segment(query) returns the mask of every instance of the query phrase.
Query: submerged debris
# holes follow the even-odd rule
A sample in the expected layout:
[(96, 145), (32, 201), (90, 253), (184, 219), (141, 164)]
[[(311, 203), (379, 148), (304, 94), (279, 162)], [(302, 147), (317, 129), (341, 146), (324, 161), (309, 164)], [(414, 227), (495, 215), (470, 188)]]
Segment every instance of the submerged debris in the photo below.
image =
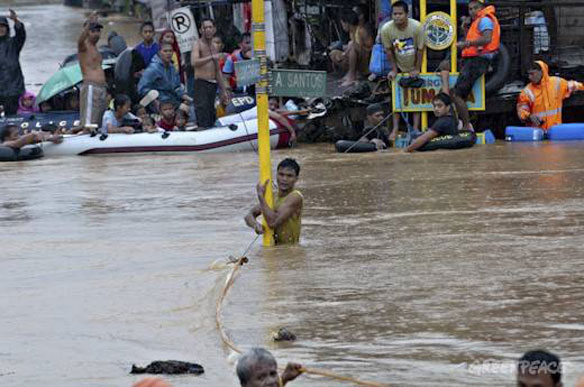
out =
[(295, 341), (296, 339), (296, 335), (288, 330), (287, 328), (283, 327), (276, 332), (273, 332), (272, 336), (274, 341)]
[(132, 365), (131, 374), (145, 374), (143, 373), (154, 374), (200, 374), (204, 373), (204, 368), (199, 364), (173, 360), (169, 360), (165, 361), (157, 361), (151, 362), (147, 367), (137, 367), (136, 365)]

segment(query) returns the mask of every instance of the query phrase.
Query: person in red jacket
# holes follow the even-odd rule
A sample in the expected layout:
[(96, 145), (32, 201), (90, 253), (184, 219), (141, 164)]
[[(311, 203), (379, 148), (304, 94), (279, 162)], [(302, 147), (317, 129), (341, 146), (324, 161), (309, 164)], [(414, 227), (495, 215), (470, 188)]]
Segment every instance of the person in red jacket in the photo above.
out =
[(498, 52), (500, 45), (500, 26), (495, 14), (495, 6), (485, 6), (485, 0), (469, 0), (468, 4), (470, 17), (463, 18), (462, 30), (466, 32), (466, 39), (457, 43), (458, 49), (462, 50), (462, 70), (453, 89), (454, 102), (459, 116), (463, 123), (463, 130), (471, 130), (469, 115), (466, 100), (470, 94), (476, 81), (487, 72), (492, 60)]

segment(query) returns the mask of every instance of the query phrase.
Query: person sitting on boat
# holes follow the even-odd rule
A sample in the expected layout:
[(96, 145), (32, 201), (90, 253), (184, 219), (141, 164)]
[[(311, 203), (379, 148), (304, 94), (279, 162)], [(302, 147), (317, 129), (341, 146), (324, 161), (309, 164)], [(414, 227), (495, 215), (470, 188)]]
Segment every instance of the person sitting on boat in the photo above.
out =
[(562, 114), (563, 100), (569, 98), (574, 92), (584, 90), (584, 84), (573, 80), (569, 81), (562, 78), (549, 75), (549, 67), (544, 61), (538, 61), (533, 64), (528, 72), (530, 82), (522, 91), (519, 96), (517, 106), (517, 112), (520, 119), (527, 125), (547, 130), (554, 126), (562, 123)]
[(371, 143), (375, 144), (377, 149), (385, 149), (390, 147), (391, 145), (388, 135), (384, 129), (380, 127), (380, 123), (384, 120), (385, 112), (382, 103), (375, 103), (367, 106), (366, 111), (367, 111), (366, 124), (363, 130), (364, 134), (359, 140), (359, 142)]
[(152, 90), (157, 90), (159, 93), (159, 101), (166, 100), (172, 101), (175, 105), (179, 105), (183, 101), (189, 103), (193, 100), (187, 94), (182, 84), (181, 84), (179, 75), (172, 63), (173, 49), (171, 44), (167, 43), (161, 43), (159, 52), (152, 60), (150, 64), (146, 69), (138, 84), (138, 91), (141, 97), (143, 97)]
[(0, 145), (3, 146), (15, 149), (19, 149), (26, 145), (38, 143), (45, 141), (50, 141), (56, 143), (62, 142), (62, 136), (54, 134), (48, 132), (38, 131), (22, 135), (20, 135), (18, 127), (14, 124), (7, 124), (0, 132)]
[(152, 21), (146, 21), (141, 24), (140, 30), (140, 34), (143, 39), (143, 41), (134, 48), (139, 53), (143, 60), (145, 67), (149, 65), (153, 57), (158, 53), (159, 49), (159, 45), (154, 40), (155, 27)]
[(132, 134), (136, 130), (131, 126), (127, 125), (127, 122), (138, 121), (138, 118), (130, 112), (131, 106), (131, 100), (127, 95), (119, 94), (113, 99), (114, 106), (114, 110), (106, 110), (102, 119), (102, 133), (117, 133)]
[(253, 348), (241, 356), (237, 363), (236, 372), (240, 382), (241, 387), (283, 386), (297, 378), (303, 372), (301, 364), (295, 363), (288, 363), (281, 376), (278, 375), (277, 361), (271, 353), (265, 349), (261, 348)]
[(426, 131), (418, 136), (405, 150), (407, 152), (412, 152), (421, 148), (427, 143), (436, 137), (444, 135), (455, 135), (459, 134), (458, 118), (453, 110), (453, 100), (450, 95), (449, 82), (449, 71), (444, 68), (441, 72), (442, 89), (440, 93), (435, 96), (432, 101), (433, 109), (434, 113), (437, 118), (433, 125)]
[(175, 127), (177, 131), (187, 131), (186, 126), (190, 117), (188, 115), (184, 110), (178, 109), (175, 116)]
[(157, 122), (157, 126), (167, 131), (175, 131), (175, 119), (176, 113), (175, 106), (172, 101), (168, 100), (160, 102), (160, 109), (161, 119)]
[(274, 230), (274, 241), (276, 245), (285, 244), (294, 244), (299, 242), (301, 230), (301, 216), (303, 204), (303, 194), (294, 188), (299, 176), (300, 167), (296, 160), (290, 158), (286, 158), (280, 162), (277, 168), (277, 174), (278, 192), (274, 200), (274, 204), (273, 209), (269, 207), (265, 199), (266, 186), (270, 183), (269, 179), (262, 184), (261, 182), (257, 184), (256, 189), (259, 203), (251, 209), (244, 219), (247, 226), (253, 229), (258, 234), (264, 233), (263, 226), (256, 219), (260, 214), (263, 215), (268, 226)]

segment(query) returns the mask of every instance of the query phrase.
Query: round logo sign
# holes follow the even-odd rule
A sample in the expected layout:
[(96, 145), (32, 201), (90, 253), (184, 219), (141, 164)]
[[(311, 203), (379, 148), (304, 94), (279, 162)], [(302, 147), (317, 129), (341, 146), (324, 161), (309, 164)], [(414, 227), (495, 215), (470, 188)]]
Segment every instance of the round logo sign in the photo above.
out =
[(443, 50), (451, 46), (454, 40), (455, 30), (449, 15), (443, 12), (433, 12), (428, 15), (423, 26), (426, 43), (427, 47), (434, 50)]

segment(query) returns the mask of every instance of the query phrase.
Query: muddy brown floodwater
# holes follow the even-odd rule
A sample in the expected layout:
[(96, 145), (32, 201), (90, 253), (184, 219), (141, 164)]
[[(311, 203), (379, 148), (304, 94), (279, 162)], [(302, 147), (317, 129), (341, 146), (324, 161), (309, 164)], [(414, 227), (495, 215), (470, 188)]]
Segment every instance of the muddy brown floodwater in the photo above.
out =
[[(302, 145), (297, 149), (273, 152), (274, 164), (288, 155), (298, 159), (302, 167), (299, 185), (305, 196), (302, 243), (299, 247), (265, 249), (255, 244), (222, 310), (229, 337), (240, 347), (265, 346), (272, 350), (282, 364), (290, 360), (363, 379), (401, 386), (514, 386), (514, 361), (526, 350), (543, 347), (560, 355), (565, 362), (566, 387), (584, 373), (584, 311), (582, 307), (584, 254), (584, 143), (500, 144), (458, 151), (409, 155), (397, 152), (357, 155), (337, 155), (331, 145)], [(242, 253), (254, 236), (241, 219), (254, 200), (254, 187), (257, 176), (257, 156), (253, 152), (218, 155), (70, 157), (0, 165), (1, 196), (0, 203), (0, 386), (129, 386), (139, 377), (128, 374), (133, 363), (144, 365), (154, 360), (175, 359), (202, 363), (205, 375), (167, 377), (176, 386), (234, 386), (238, 384), (214, 323), (215, 303), (229, 269), (211, 269), (212, 262)], [(31, 27), (23, 59), (27, 78), (40, 81), (61, 56), (73, 50), (80, 12), (59, 6), (38, 6), (19, 10), (25, 22), (43, 15), (55, 25), (46, 45)], [(294, 343), (272, 343), (269, 334), (284, 325), (299, 337)], [(331, 386), (339, 383), (303, 375), (290, 386)], [(64, 23), (75, 21), (74, 32)]]

